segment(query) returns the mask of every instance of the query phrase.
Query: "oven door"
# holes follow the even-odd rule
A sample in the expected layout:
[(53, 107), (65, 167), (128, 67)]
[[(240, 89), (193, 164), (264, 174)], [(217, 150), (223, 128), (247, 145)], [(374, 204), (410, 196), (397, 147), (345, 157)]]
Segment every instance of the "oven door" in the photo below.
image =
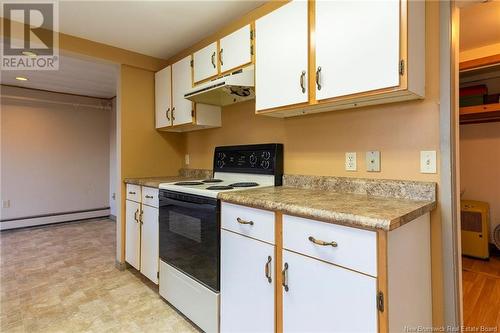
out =
[(217, 199), (210, 198), (164, 190), (160, 190), (159, 225), (159, 255), (162, 260), (216, 292), (220, 289), (219, 277), (220, 257), (220, 205)]

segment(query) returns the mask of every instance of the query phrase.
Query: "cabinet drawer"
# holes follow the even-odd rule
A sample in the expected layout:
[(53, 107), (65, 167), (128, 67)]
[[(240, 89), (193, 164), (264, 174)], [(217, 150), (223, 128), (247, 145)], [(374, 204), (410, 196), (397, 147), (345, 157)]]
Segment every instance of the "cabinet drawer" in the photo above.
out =
[(145, 187), (143, 185), (142, 190), (142, 203), (146, 205), (158, 208), (159, 204), (159, 191), (157, 188)]
[[(221, 227), (227, 230), (260, 240), (273, 244), (275, 243), (274, 233), (275, 221), (274, 212), (237, 205), (227, 203), (223, 202), (221, 209)], [(251, 222), (246, 224), (241, 222)]]
[(129, 200), (130, 200), (141, 203), (141, 186), (133, 184), (127, 184), (126, 189), (127, 194), (126, 195), (126, 199)]
[[(302, 218), (285, 215), (283, 217), (283, 247), (288, 250), (303, 254), (345, 267), (353, 270), (368, 274), (372, 276), (377, 276), (377, 247), (376, 232), (348, 227)], [(317, 241), (331, 242), (335, 242), (338, 246), (324, 245), (319, 245), (313, 242), (310, 237)]]

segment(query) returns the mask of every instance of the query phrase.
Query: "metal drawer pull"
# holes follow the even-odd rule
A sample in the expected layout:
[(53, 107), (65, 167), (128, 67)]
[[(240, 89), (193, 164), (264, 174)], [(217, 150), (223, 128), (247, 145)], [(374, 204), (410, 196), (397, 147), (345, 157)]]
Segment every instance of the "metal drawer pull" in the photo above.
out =
[(166, 117), (168, 121), (170, 121), (169, 112), (170, 112), (170, 108), (169, 107), (166, 111)]
[(145, 195), (145, 198), (149, 199), (153, 199), (155, 197), (150, 195)]
[(282, 272), (282, 286), (283, 286), (285, 291), (287, 292), (289, 291), (288, 282), (288, 263), (285, 263), (284, 266), (284, 270)]
[(211, 62), (214, 68), (216, 68), (215, 59), (216, 52), (213, 52), (212, 56), (211, 57)]
[(308, 240), (317, 245), (325, 246), (329, 246), (336, 247), (338, 246), (337, 242), (333, 241), (329, 242), (321, 241), (323, 240), (318, 240), (311, 236), (309, 236)]
[(134, 220), (138, 223), (139, 222), (138, 219), (137, 214), (139, 213), (139, 209), (137, 209), (134, 214)]
[(307, 92), (306, 91), (305, 85), (304, 83), (306, 72), (307, 71), (302, 71), (300, 78), (300, 84), (302, 92), (303, 93)]
[(271, 270), (271, 263), (272, 259), (271, 256), (268, 256), (268, 259), (265, 266), (265, 275), (269, 283), (272, 283)]
[(237, 220), (238, 223), (248, 225), (254, 225), (254, 222), (252, 221), (247, 221), (242, 219), (238, 217)]
[(316, 79), (317, 89), (320, 90), (321, 90), (321, 86), (322, 87), (320, 82), (321, 74), (321, 66), (318, 66), (316, 73)]
[(128, 193), (132, 195), (135, 195), (137, 193), (135, 192), (129, 191)]
[(219, 52), (219, 60), (222, 67), (223, 65), (223, 49), (221, 48)]

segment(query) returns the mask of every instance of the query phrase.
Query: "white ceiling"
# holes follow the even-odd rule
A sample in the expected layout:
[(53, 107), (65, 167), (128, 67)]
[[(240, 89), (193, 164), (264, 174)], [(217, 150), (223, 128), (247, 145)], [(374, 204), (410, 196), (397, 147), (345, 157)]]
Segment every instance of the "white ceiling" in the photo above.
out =
[(204, 1), (60, 1), (59, 6), (59, 30), (64, 33), (133, 51), (163, 59), (167, 59), (198, 41), (208, 36), (239, 17), (264, 3), (265, 1), (230, 0), (220, 1), (202, 0)]
[[(0, 77), (1, 84), (59, 92), (88, 96), (104, 98), (110, 98), (116, 96), (116, 91), (118, 72), (118, 67), (114, 64), (99, 62), (92, 59), (84, 59), (60, 54), (59, 59), (59, 70), (54, 71), (50, 70), (26, 71), (2, 71)], [(19, 81), (14, 78), (21, 76), (28, 78), (28, 81)]]
[(500, 43), (500, 1), (488, 1), (490, 2), (478, 3), (466, 6), (460, 9), (460, 50), (462, 51), (480, 47), (496, 43)]

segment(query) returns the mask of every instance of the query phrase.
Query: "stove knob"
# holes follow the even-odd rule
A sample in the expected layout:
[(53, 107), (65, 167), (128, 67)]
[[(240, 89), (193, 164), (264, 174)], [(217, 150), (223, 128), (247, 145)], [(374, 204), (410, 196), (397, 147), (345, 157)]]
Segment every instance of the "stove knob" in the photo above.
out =
[(217, 161), (217, 166), (218, 168), (222, 168), (225, 164), (224, 161), (220, 160)]
[(226, 156), (225, 153), (221, 152), (219, 152), (218, 155), (218, 159), (219, 159), (223, 160)]
[(270, 165), (270, 162), (267, 160), (263, 160), (265, 161), (262, 161), (261, 165), (263, 169), (268, 169)]
[(271, 155), (272, 154), (268, 151), (266, 151), (262, 153), (262, 158), (265, 160), (269, 160)]
[(253, 152), (250, 156), (249, 160), (252, 167), (255, 166), (256, 162), (257, 162), (257, 158), (255, 154)]

